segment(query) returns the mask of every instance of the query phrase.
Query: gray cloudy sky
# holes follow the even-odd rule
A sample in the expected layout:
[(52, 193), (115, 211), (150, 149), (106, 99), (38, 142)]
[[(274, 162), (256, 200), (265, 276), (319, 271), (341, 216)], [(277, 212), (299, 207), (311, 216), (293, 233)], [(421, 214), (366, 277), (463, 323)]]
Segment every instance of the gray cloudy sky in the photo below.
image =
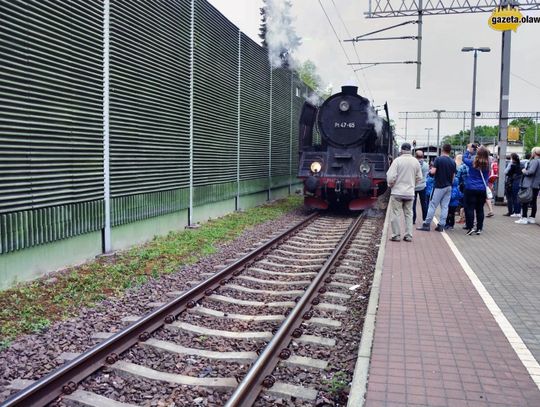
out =
[[(301, 61), (309, 59), (314, 62), (324, 82), (333, 85), (336, 92), (342, 84), (358, 84), (362, 93), (378, 105), (388, 101), (392, 118), (396, 121), (398, 134), (404, 135), (406, 122), (398, 120), (398, 112), (440, 109), (466, 111), (471, 110), (473, 54), (459, 52), (463, 46), (490, 47), (492, 53), (483, 53), (478, 56), (477, 111), (498, 111), (501, 49), (501, 35), (487, 26), (488, 13), (444, 16), (429, 16), (424, 18), (422, 81), (422, 89), (416, 90), (416, 65), (377, 66), (358, 72), (359, 84), (348, 63), (318, 0), (293, 0), (293, 10), (296, 20), (296, 30), (304, 42), (295, 55)], [(519, 27), (516, 33), (512, 33), (512, 47), (510, 111), (540, 111), (540, 24), (527, 24)], [(409, 20), (408, 18), (368, 19), (363, 17), (368, 7), (368, 0), (320, 0), (341, 40)], [(208, 0), (245, 33), (257, 41), (260, 22), (259, 9), (263, 2), (259, 0)], [(412, 40), (361, 42), (356, 47), (361, 62), (415, 60), (417, 43)], [(426, 126), (435, 129), (431, 132), (433, 142), (436, 129), (436, 120), (408, 120), (409, 140), (415, 138), (420, 142), (427, 140)], [(441, 136), (455, 133), (463, 128), (463, 122), (459, 120), (441, 120)], [(417, 26), (412, 24), (382, 33), (377, 36), (397, 36), (416, 35)], [(353, 62), (359, 61), (350, 43), (344, 43), (345, 49)], [(493, 125), (497, 122), (480, 120), (477, 125), (486, 124)], [(540, 15), (540, 12), (524, 12), (524, 15)]]

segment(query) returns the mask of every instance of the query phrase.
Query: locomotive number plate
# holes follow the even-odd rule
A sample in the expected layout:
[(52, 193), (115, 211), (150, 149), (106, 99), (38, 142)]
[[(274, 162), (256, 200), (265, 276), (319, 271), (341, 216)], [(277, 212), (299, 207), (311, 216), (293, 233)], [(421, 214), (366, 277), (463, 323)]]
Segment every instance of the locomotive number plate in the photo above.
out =
[(335, 122), (334, 124), (334, 128), (355, 128), (355, 122)]

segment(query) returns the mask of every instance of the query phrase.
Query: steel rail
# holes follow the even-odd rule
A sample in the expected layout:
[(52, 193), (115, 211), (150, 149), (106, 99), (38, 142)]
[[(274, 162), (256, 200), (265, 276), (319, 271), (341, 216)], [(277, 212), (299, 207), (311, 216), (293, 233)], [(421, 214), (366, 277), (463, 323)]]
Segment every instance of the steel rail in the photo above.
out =
[(297, 304), (287, 317), (271, 340), (254, 363), (229, 399), (225, 407), (251, 407), (256, 400), (263, 387), (269, 388), (274, 384), (275, 380), (271, 374), (280, 359), (286, 359), (290, 356), (290, 352), (287, 348), (289, 341), (302, 335), (302, 330), (300, 326), (303, 320), (311, 318), (312, 310), (308, 308), (319, 303), (318, 294), (326, 291), (321, 285), (326, 282), (328, 273), (333, 274), (333, 266), (343, 258), (343, 251), (348, 247), (355, 236), (365, 216), (365, 212), (358, 216), (348, 229), (332, 253)]
[(70, 394), (76, 390), (79, 382), (87, 377), (106, 364), (114, 364), (118, 359), (119, 355), (139, 341), (145, 341), (150, 338), (150, 334), (165, 324), (174, 322), (177, 316), (188, 308), (193, 308), (198, 300), (213, 293), (214, 289), (225, 284), (234, 275), (240, 274), (242, 269), (252, 264), (259, 255), (264, 254), (320, 215), (314, 213), (287, 230), (241, 258), (178, 297), (158, 308), (118, 333), (88, 350), (70, 362), (51, 372), (30, 386), (17, 393), (2, 403), (0, 407), (42, 407), (63, 394)]

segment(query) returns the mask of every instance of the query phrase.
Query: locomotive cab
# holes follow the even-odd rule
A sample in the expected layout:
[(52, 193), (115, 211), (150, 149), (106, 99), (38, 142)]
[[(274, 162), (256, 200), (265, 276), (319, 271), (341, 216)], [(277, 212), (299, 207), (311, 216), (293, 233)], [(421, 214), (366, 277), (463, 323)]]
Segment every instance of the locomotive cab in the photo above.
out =
[[(386, 173), (389, 163), (389, 156), (394, 142), (390, 126), (375, 113), (368, 100), (357, 94), (357, 88), (352, 86), (343, 86), (342, 92), (332, 95), (319, 108), (307, 102), (304, 105), (300, 119), (299, 150), (300, 160), (298, 177), (303, 180), (305, 201), (306, 206), (324, 209), (331, 207), (347, 208), (351, 210), (360, 210), (371, 206), (373, 202), (386, 188)], [(320, 136), (320, 143), (314, 143), (314, 132)]]

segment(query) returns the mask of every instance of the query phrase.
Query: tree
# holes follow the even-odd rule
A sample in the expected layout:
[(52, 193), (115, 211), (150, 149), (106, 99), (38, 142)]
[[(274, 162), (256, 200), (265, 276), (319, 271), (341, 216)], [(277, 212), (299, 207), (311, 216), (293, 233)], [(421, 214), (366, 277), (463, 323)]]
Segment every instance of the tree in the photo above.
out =
[(321, 80), (320, 76), (318, 75), (316, 65), (310, 60), (306, 60), (298, 69), (298, 73), (301, 80), (312, 89), (315, 91), (320, 88)]
[(327, 99), (332, 93), (332, 87), (330, 84), (323, 88), (322, 80), (320, 76), (317, 72), (317, 68), (313, 61), (307, 60), (298, 67), (297, 71), (300, 78), (317, 96), (323, 100)]
[(520, 118), (511, 121), (510, 124), (511, 126), (520, 127), (520, 133), (523, 143), (525, 153), (529, 153), (533, 147), (535, 147), (538, 143), (538, 141), (535, 142), (535, 121), (531, 118)]

